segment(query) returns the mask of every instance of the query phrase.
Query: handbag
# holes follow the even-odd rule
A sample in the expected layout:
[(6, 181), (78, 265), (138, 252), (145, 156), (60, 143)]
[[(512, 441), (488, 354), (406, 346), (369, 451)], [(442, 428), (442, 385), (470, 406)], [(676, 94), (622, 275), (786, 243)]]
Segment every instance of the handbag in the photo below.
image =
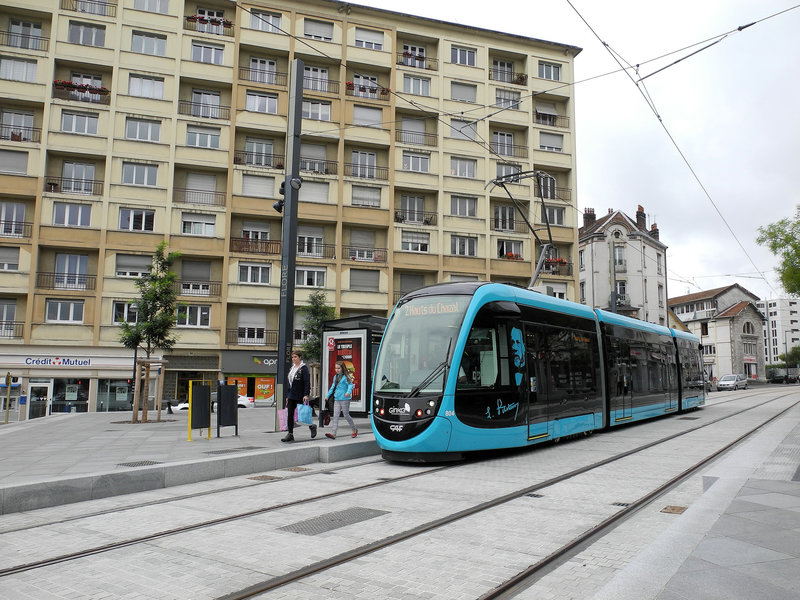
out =
[(288, 408), (278, 409), (278, 415), (280, 430), (283, 431), (288, 431)]
[(304, 425), (312, 425), (312, 407), (308, 404), (302, 404), (297, 406), (297, 414), (296, 423)]

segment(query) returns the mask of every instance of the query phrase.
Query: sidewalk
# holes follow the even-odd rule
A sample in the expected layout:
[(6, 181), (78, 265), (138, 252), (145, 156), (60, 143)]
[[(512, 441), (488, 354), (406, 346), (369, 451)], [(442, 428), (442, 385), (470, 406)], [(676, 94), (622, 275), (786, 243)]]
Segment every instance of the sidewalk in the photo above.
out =
[(150, 422), (132, 424), (130, 412), (69, 414), (57, 415), (0, 426), (0, 514), (4, 514), (233, 476), (255, 473), (316, 462), (326, 463), (379, 454), (368, 418), (354, 418), (360, 435), (352, 439), (346, 421), (340, 420), (337, 440), (324, 437), (331, 427), (320, 428), (316, 438), (311, 440), (308, 426), (295, 426), (295, 443), (281, 443), (285, 432), (275, 431), (275, 408), (266, 407), (239, 410), (238, 437), (233, 427), (222, 427), (218, 439), (214, 414), (211, 430), (192, 430), (189, 442), (188, 411), (162, 412), (162, 422), (153, 422), (157, 415), (150, 410)]

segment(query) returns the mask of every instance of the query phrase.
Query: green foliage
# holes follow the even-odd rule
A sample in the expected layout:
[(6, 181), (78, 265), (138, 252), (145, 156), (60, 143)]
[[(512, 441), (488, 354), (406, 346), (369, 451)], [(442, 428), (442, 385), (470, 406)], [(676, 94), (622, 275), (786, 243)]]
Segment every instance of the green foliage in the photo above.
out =
[(126, 347), (132, 349), (143, 347), (148, 359), (154, 350), (168, 351), (176, 344), (177, 338), (171, 333), (176, 321), (177, 292), (175, 288), (176, 275), (171, 269), (174, 262), (180, 257), (180, 253), (174, 252), (165, 255), (166, 243), (162, 241), (155, 250), (151, 271), (137, 280), (136, 284), (141, 296), (136, 300), (137, 314), (137, 322), (134, 324), (123, 322), (119, 341)]
[(779, 357), (784, 363), (788, 362), (791, 367), (800, 363), (800, 346), (793, 346), (795, 347), (790, 347), (787, 354), (780, 354)]
[(800, 294), (800, 206), (798, 206), (794, 219), (786, 218), (765, 227), (758, 227), (759, 234), (756, 240), (758, 244), (768, 247), (773, 254), (781, 259), (776, 269), (785, 291), (791, 294)]
[(322, 330), (323, 322), (337, 318), (336, 309), (328, 304), (326, 296), (324, 292), (320, 290), (316, 290), (310, 294), (308, 306), (301, 307), (297, 310), (304, 312), (306, 317), (304, 328), (308, 333), (308, 337), (301, 347), (304, 362), (309, 363), (320, 362), (321, 356)]

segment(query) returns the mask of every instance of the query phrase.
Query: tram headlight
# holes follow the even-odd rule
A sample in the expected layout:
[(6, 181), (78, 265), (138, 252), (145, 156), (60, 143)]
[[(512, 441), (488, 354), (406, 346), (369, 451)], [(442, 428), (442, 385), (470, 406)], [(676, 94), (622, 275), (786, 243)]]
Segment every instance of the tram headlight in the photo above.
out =
[(433, 400), (429, 400), (428, 403), (428, 404), (432, 409), (435, 405), (435, 401)]
[(385, 412), (385, 410), (384, 408), (380, 408), (379, 410), (379, 414), (382, 416), (384, 416)]

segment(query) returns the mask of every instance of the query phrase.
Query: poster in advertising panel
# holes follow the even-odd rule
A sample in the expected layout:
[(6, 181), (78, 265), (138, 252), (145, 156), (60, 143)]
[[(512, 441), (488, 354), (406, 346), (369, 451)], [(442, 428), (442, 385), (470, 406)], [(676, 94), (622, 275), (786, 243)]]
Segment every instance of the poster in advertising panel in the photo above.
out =
[(238, 395), (243, 396), (247, 396), (247, 377), (227, 377), (227, 385), (237, 385)]
[(350, 406), (350, 412), (366, 412), (366, 392), (369, 385), (368, 376), (369, 378), (366, 353), (367, 335), (366, 329), (356, 331), (344, 331), (324, 332), (323, 339), (323, 394), (323, 398), (332, 384), (335, 372), (334, 367), (337, 361), (343, 361), (354, 382), (354, 386)]
[(275, 376), (262, 376), (260, 377), (255, 377), (255, 399), (257, 403), (264, 402), (270, 404), (274, 404), (275, 400), (274, 394), (275, 384)]

